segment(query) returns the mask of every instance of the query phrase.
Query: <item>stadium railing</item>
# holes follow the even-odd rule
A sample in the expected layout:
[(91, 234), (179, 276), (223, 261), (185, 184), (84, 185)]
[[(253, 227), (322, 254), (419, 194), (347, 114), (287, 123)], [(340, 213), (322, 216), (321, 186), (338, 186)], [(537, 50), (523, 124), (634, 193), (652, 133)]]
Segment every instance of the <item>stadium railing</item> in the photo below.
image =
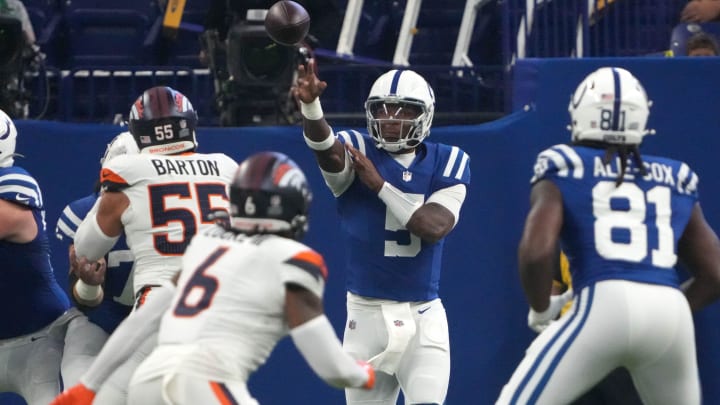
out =
[(669, 48), (671, 31), (678, 22), (680, 13), (686, 1), (682, 0), (510, 0), (503, 2), (503, 23), (504, 55), (506, 63), (512, 63), (518, 59), (528, 57), (602, 57), (651, 55), (661, 53)]

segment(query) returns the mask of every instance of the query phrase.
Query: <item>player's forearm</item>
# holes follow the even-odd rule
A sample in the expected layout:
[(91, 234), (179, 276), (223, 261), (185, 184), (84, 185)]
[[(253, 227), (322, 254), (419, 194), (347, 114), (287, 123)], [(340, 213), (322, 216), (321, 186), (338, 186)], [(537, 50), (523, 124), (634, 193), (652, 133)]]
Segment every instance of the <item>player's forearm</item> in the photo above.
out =
[(105, 256), (105, 254), (111, 250), (119, 238), (119, 235), (114, 237), (106, 235), (100, 228), (97, 222), (95, 213), (91, 213), (83, 220), (76, 233), (74, 243), (77, 257), (85, 257), (90, 261), (96, 261)]
[(338, 388), (349, 387), (360, 387), (371, 388), (374, 382), (374, 371), (367, 366), (359, 364), (343, 351), (340, 342), (325, 315), (321, 315), (291, 330), (290, 334), (297, 348), (317, 375), (330, 385)]
[(454, 216), (444, 207), (435, 203), (428, 203), (419, 208), (411, 217), (406, 226), (409, 231), (426, 242), (432, 244), (436, 243), (449, 234), (453, 228), (455, 221)]
[(519, 272), (522, 286), (530, 306), (536, 311), (541, 312), (548, 308), (550, 301), (550, 295), (552, 294), (553, 268), (555, 263), (553, 259), (553, 252), (544, 253), (535, 251), (528, 252), (528, 248), (521, 243), (518, 256), (519, 268)]
[(308, 146), (314, 153), (321, 169), (331, 173), (336, 173), (342, 171), (345, 166), (345, 154), (343, 146), (336, 138), (332, 129), (324, 117), (319, 98), (317, 98), (311, 103), (301, 103), (301, 113), (303, 116), (303, 134), (305, 141)]

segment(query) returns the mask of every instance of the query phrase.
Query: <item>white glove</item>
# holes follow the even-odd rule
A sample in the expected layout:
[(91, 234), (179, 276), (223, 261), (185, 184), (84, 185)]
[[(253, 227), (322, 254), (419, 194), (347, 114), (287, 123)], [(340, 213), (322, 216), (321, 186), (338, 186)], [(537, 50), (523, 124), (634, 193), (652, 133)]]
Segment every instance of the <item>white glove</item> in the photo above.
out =
[(533, 330), (538, 333), (542, 332), (546, 328), (547, 328), (558, 315), (567, 302), (569, 302), (573, 297), (573, 289), (569, 289), (561, 295), (552, 295), (550, 298), (550, 303), (548, 308), (542, 312), (537, 312), (531, 307), (528, 314), (528, 326)]

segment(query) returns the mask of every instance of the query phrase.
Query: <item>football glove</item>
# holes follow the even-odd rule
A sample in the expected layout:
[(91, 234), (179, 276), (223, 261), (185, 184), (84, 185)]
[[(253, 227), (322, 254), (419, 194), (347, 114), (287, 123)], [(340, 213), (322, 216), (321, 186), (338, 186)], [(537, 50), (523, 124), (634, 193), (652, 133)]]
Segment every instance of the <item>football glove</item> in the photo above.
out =
[(546, 329), (557, 317), (565, 304), (571, 300), (573, 296), (573, 289), (569, 289), (561, 295), (552, 295), (550, 298), (550, 305), (544, 312), (537, 312), (531, 307), (528, 314), (528, 326), (534, 331), (539, 333)]
[(81, 383), (78, 384), (59, 394), (49, 405), (92, 405), (95, 396), (95, 392), (91, 390)]
[(375, 372), (373, 366), (366, 362), (360, 360), (356, 362), (366, 371), (368, 375), (368, 379), (366, 383), (361, 387), (367, 389), (371, 389), (374, 387), (375, 381)]

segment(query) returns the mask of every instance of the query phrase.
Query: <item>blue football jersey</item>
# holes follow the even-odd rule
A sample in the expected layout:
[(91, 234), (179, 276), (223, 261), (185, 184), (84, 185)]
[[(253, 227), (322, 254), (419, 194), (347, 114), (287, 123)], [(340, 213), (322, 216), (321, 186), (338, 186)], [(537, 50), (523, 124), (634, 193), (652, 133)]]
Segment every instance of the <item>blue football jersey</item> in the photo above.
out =
[[(89, 319), (110, 334), (131, 311), (133, 304), (133, 289), (131, 275), (133, 263), (133, 256), (126, 244), (124, 233), (112, 249), (105, 257), (107, 264), (107, 270), (103, 287), (105, 294), (103, 300), (98, 306), (85, 311)], [(94, 193), (83, 198), (72, 202), (66, 206), (57, 222), (56, 231), (57, 238), (71, 245), (79, 225), (96, 202), (98, 195)]]
[(2, 322), (0, 322), (0, 340), (23, 335), (39, 330), (48, 325), (65, 312), (70, 306), (68, 298), (57, 282), (50, 261), (49, 243), (46, 232), (45, 216), (41, 191), (35, 179), (24, 169), (17, 167), (0, 168), (0, 198), (21, 205), (31, 208), (38, 230), (37, 235), (34, 240), (28, 243), (14, 243), (0, 240), (0, 296), (3, 300), (2, 311)]
[[(348, 189), (338, 196), (338, 208), (347, 248), (347, 287), (349, 291), (362, 296), (403, 301), (422, 301), (434, 299), (438, 296), (444, 238), (433, 244), (422, 241), (419, 237), (410, 233), (391, 213), (383, 202), (356, 177)], [(355, 131), (337, 133), (341, 142), (350, 143), (372, 161), (383, 178), (411, 198), (424, 202), (435, 191), (460, 184), (468, 185), (470, 180), (469, 156), (458, 147), (426, 142), (417, 147), (415, 159), (407, 169), (399, 163), (387, 152), (377, 148), (369, 135)]]
[(642, 175), (634, 161), (629, 158), (622, 184), (616, 188), (621, 159), (616, 156), (607, 164), (603, 163), (606, 150), (579, 146), (556, 145), (540, 153), (535, 165), (532, 184), (544, 179), (552, 181), (562, 191), (564, 214), (560, 245), (568, 258), (575, 290), (602, 280), (619, 279), (678, 287), (678, 275), (674, 268), (677, 261), (677, 244), (688, 222), (694, 205), (698, 199), (698, 177), (685, 163), (671, 159), (647, 155), (642, 156), (647, 174)]

